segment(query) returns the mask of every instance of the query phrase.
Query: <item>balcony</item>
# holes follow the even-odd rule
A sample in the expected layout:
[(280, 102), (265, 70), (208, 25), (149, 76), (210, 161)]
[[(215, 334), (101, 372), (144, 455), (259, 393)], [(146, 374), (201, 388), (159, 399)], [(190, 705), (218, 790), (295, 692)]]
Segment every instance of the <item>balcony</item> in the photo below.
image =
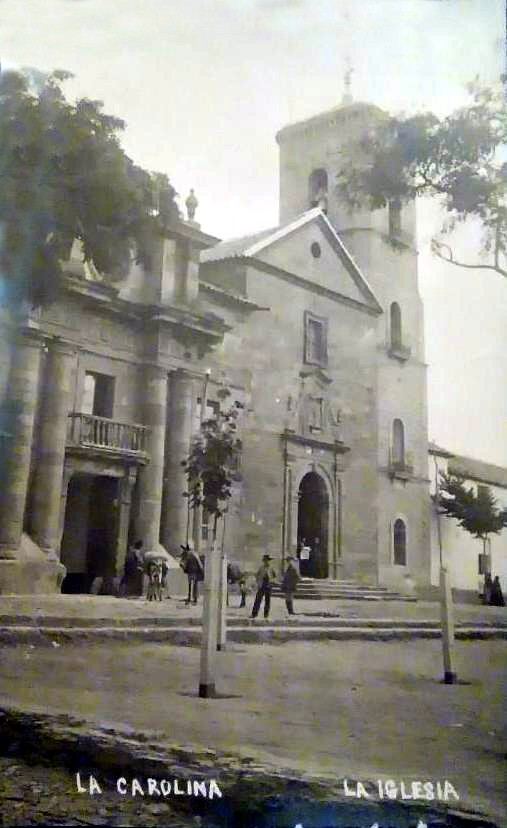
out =
[(79, 412), (71, 412), (68, 418), (67, 445), (74, 448), (91, 450), (119, 457), (134, 458), (144, 461), (147, 459), (147, 440), (148, 428), (142, 425), (130, 424)]

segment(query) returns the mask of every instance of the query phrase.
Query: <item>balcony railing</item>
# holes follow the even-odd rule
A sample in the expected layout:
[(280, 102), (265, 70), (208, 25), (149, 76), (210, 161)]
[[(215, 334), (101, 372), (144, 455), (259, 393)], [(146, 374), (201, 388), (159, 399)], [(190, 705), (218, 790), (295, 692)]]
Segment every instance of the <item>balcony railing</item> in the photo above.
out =
[(144, 426), (119, 422), (106, 418), (79, 412), (69, 413), (67, 441), (69, 445), (105, 450), (121, 454), (137, 456), (146, 456), (147, 438), (148, 428)]

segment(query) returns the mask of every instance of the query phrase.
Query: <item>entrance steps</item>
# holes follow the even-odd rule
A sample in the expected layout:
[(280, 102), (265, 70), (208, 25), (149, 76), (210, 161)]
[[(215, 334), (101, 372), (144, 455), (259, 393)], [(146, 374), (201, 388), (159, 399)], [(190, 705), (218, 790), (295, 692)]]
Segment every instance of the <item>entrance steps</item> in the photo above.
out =
[[(5, 646), (27, 646), (29, 650), (41, 646), (58, 647), (71, 644), (108, 644), (126, 642), (144, 642), (196, 647), (200, 646), (202, 635), (200, 618), (158, 619), (159, 623), (154, 623), (154, 619), (128, 619), (114, 623), (109, 619), (88, 619), (89, 623), (60, 618), (58, 624), (38, 623), (31, 618), (29, 623), (0, 623), (0, 643)], [(302, 615), (285, 620), (270, 620), (229, 617), (227, 625), (227, 641), (231, 644), (278, 644), (302, 641), (370, 641), (381, 642), (423, 639), (439, 639), (441, 635), (440, 623), (436, 620), (368, 619), (326, 618), (309, 618)], [(495, 622), (456, 623), (455, 636), (457, 640), (507, 640), (507, 623)]]
[[(337, 600), (341, 599), (356, 600), (381, 601), (416, 601), (415, 596), (407, 596), (382, 586), (363, 585), (350, 580), (334, 579), (315, 579), (303, 577), (298, 584), (295, 597), (300, 600)], [(280, 585), (278, 583), (273, 589), (273, 595), (282, 596)]]

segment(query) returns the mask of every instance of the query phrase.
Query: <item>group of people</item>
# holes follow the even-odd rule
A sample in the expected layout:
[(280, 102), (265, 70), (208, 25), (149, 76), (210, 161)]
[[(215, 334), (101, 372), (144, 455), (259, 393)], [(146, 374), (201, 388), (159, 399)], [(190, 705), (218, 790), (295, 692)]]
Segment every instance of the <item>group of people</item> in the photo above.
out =
[[(146, 599), (150, 601), (162, 599), (166, 587), (169, 568), (166, 560), (155, 553), (145, 552), (143, 540), (137, 540), (128, 550), (125, 562), (124, 573), (120, 588), (120, 594), (125, 597), (141, 596), (144, 592), (144, 578), (147, 577)], [(204, 566), (189, 543), (181, 546), (180, 566), (188, 577), (188, 596), (186, 602), (197, 604), (198, 598), (198, 583), (204, 579)]]
[[(160, 559), (145, 551), (142, 539), (138, 540), (128, 549), (120, 591), (123, 597), (143, 595), (144, 577), (149, 578), (146, 593), (147, 600), (162, 600), (162, 594), (167, 584), (168, 566), (165, 560)], [(269, 618), (272, 590), (279, 578), (272, 566), (272, 557), (267, 554), (263, 556), (262, 563), (255, 576), (256, 590), (251, 617), (256, 618), (264, 601), (264, 618)], [(196, 553), (190, 541), (181, 547), (180, 565), (188, 580), (188, 592), (185, 604), (197, 604), (199, 595), (199, 583), (204, 580), (204, 563)], [(294, 615), (294, 597), (300, 577), (295, 557), (289, 556), (281, 584), (281, 588), (285, 598), (286, 607), (289, 615)], [(247, 576), (235, 564), (229, 564), (227, 572), (228, 583), (238, 583), (241, 598), (239, 607), (245, 608), (248, 594)]]
[(148, 581), (146, 595), (147, 601), (162, 600), (164, 591), (167, 584), (167, 577), (169, 569), (166, 560), (144, 550), (143, 540), (138, 540), (128, 549), (125, 562), (124, 573), (120, 587), (120, 594), (124, 597), (141, 596), (144, 591), (144, 577), (147, 576)]
[[(268, 555), (264, 555), (261, 566), (256, 573), (256, 579), (257, 589), (252, 609), (251, 618), (255, 619), (259, 612), (263, 599), (264, 601), (264, 618), (268, 619), (270, 610), (272, 589), (278, 579), (276, 573), (271, 564), (272, 558)], [(294, 615), (294, 597), (300, 577), (298, 569), (294, 557), (290, 556), (287, 559), (287, 566), (282, 579), (281, 585), (281, 589), (284, 594), (286, 606), (289, 615)]]
[(505, 602), (502, 591), (499, 578), (497, 575), (493, 580), (490, 573), (486, 573), (484, 581), (483, 602), (485, 604), (495, 606), (505, 606)]
[[(262, 563), (256, 574), (256, 592), (252, 609), (252, 618), (256, 618), (264, 600), (264, 617), (268, 619), (270, 610), (272, 589), (278, 578), (271, 564), (272, 557), (267, 554), (263, 556)], [(180, 565), (188, 578), (188, 594), (186, 603), (198, 604), (198, 583), (204, 579), (204, 564), (195, 552), (192, 544), (188, 542), (181, 546), (182, 551)], [(295, 558), (290, 555), (287, 559), (287, 565), (281, 584), (281, 588), (285, 596), (286, 607), (289, 615), (294, 615), (294, 596), (300, 577)], [(229, 563), (227, 569), (227, 583), (238, 584), (240, 595), (240, 608), (246, 608), (248, 589), (246, 573), (242, 572), (237, 565)]]

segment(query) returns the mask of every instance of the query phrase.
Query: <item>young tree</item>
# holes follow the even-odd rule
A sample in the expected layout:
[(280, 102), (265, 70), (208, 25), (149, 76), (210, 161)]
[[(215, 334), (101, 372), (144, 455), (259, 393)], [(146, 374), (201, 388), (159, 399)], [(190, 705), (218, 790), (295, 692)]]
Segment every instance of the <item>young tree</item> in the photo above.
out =
[(92, 263), (103, 278), (112, 281), (125, 277), (133, 258), (147, 263), (152, 236), (179, 213), (174, 202), (175, 192), (165, 177), (154, 177), (133, 163), (120, 146), (118, 135), (125, 126), (120, 119), (104, 114), (101, 102), (82, 98), (73, 103), (66, 100), (60, 85), (72, 75), (59, 70), (48, 75), (32, 70), (26, 73), (2, 72), (0, 76), (0, 174), (2, 182), (2, 197), (0, 201), (0, 296), (2, 303), (14, 305), (26, 301), (35, 307), (50, 303), (57, 294), (62, 260), (68, 258), (73, 239), (81, 241), (84, 259)]
[[(203, 506), (212, 520), (212, 547), (207, 556), (205, 567), (205, 576), (199, 695), (205, 698), (215, 696), (215, 666), (217, 642), (220, 578), (220, 558), (217, 547), (218, 522), (224, 519), (232, 493), (233, 482), (237, 477), (238, 462), (241, 452), (241, 441), (238, 436), (238, 418), (243, 405), (236, 400), (227, 410), (219, 411), (216, 416), (203, 422), (200, 431), (192, 442), (188, 458), (182, 462), (188, 480), (188, 490), (183, 495), (188, 498), (191, 511)], [(217, 393), (221, 402), (231, 395), (228, 389), (223, 388)]]
[[(188, 458), (182, 462), (188, 481), (188, 491), (183, 494), (189, 499), (190, 510), (194, 510), (202, 506), (213, 520), (212, 539), (216, 543), (219, 520), (226, 514), (228, 502), (232, 495), (232, 486), (237, 474), (238, 461), (241, 451), (241, 441), (238, 436), (238, 428), (237, 421), (243, 405), (236, 400), (227, 410), (217, 412), (216, 416), (203, 422), (199, 432), (192, 441)], [(225, 387), (217, 393), (218, 399), (225, 400), (231, 394)]]
[(467, 487), (463, 477), (458, 475), (441, 473), (440, 478), (440, 491), (439, 506), (445, 516), (455, 519), (459, 525), (474, 537), (482, 540), (485, 554), (488, 535), (500, 533), (507, 525), (507, 509), (498, 508), (496, 500), (487, 486), (479, 486), (476, 493), (472, 486)]
[[(396, 117), (389, 115), (379, 116), (377, 124), (364, 133), (358, 147), (347, 147), (337, 181), (338, 191), (351, 208), (366, 206), (372, 209), (382, 208), (391, 203), (403, 203), (422, 195), (435, 197), (448, 215), (431, 247), (437, 256), (456, 266), (492, 270), (507, 278), (507, 164), (503, 161), (501, 149), (507, 143), (507, 103), (503, 86), (484, 88), (476, 82), (469, 85), (470, 103), (442, 119), (431, 113)], [(482, 252), (486, 258), (475, 261), (463, 261), (456, 257), (451, 246), (443, 240), (458, 224), (470, 218), (478, 219), (483, 229)]]

